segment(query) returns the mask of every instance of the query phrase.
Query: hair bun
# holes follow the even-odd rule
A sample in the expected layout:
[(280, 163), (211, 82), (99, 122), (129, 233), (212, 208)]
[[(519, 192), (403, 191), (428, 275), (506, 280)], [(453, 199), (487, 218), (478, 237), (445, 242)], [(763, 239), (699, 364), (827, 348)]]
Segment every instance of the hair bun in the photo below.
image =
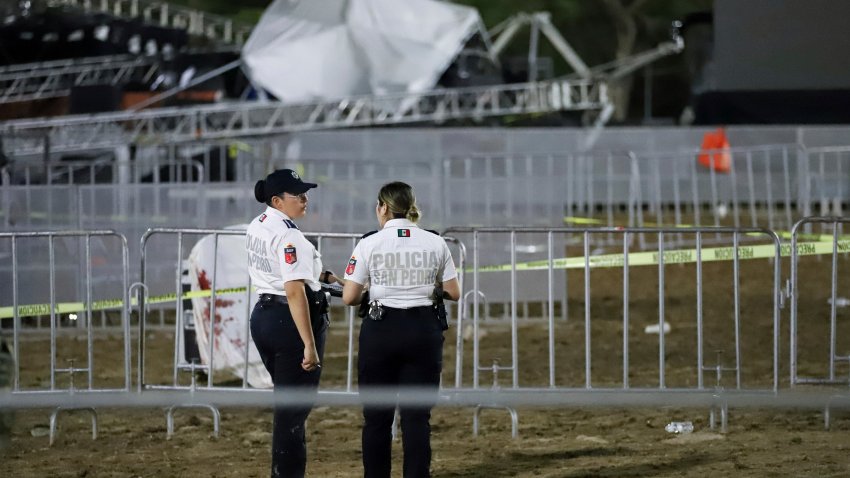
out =
[(267, 199), (265, 191), (265, 180), (259, 180), (255, 185), (254, 192), (255, 198), (258, 202), (262, 203), (266, 203)]
[(418, 222), (421, 217), (421, 212), (418, 207), (414, 203), (409, 209), (406, 215), (407, 219), (414, 223)]

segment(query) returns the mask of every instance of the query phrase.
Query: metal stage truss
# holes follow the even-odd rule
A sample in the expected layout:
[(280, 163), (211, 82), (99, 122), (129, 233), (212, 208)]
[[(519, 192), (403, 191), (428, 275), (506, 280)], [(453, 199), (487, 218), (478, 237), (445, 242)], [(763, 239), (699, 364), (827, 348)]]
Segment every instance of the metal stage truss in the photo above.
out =
[(218, 42), (230, 44), (242, 44), (250, 34), (254, 26), (235, 22), (231, 19), (186, 7), (157, 1), (131, 0), (50, 0), (49, 4), (55, 6), (65, 5), (78, 8), (88, 13), (108, 13), (122, 18), (133, 19), (141, 18), (145, 23), (165, 27), (182, 28), (186, 30), (189, 35), (202, 36)]
[(131, 143), (144, 144), (165, 143), (262, 135), (311, 130), (416, 123), (423, 122), (436, 123), (459, 119), (473, 119), (503, 115), (600, 110), (609, 106), (606, 82), (592, 80), (560, 80), (440, 90), (383, 96), (360, 96), (308, 104), (287, 105), (277, 102), (239, 102), (193, 107), (152, 109), (142, 111), (68, 116), (55, 119), (16, 120), (0, 123), (6, 155), (14, 157), (50, 153), (94, 151), (125, 146)]
[(6, 103), (45, 99), (69, 95), (72, 87), (95, 85), (120, 85), (134, 79), (147, 82), (159, 71), (160, 61), (159, 57), (128, 55), (116, 55), (15, 65), (0, 69), (0, 104)]

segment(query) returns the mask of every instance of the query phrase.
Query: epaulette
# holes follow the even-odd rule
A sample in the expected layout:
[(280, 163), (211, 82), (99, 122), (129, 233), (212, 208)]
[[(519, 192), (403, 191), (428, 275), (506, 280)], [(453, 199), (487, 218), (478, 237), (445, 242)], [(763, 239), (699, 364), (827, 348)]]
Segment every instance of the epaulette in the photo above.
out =
[(283, 219), (283, 221), (287, 227), (287, 228), (292, 229), (299, 229), (296, 224), (292, 221), (288, 219)]
[(440, 233), (437, 231), (436, 230), (424, 229), (425, 231), (429, 232), (438, 236), (440, 236)]
[(361, 239), (363, 239), (379, 232), (378, 230), (374, 230), (369, 232), (368, 232), (361, 236)]

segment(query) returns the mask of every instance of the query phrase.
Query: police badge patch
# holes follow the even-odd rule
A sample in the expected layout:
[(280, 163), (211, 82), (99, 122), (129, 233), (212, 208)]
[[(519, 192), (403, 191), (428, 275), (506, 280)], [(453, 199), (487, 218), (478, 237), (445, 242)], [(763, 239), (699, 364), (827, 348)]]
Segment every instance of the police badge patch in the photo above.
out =
[(284, 259), (287, 264), (292, 264), (297, 262), (297, 258), (296, 249), (293, 244), (287, 244), (284, 249)]
[(353, 274), (355, 270), (357, 260), (353, 257), (351, 257), (345, 271), (346, 274), (349, 275)]

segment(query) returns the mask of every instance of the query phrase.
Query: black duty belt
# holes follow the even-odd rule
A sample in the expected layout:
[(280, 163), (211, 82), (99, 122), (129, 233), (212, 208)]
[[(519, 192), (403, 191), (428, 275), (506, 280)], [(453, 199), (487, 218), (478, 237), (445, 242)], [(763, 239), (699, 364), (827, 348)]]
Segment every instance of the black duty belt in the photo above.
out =
[(259, 300), (263, 302), (271, 302), (284, 305), (288, 304), (287, 298), (284, 296), (273, 294), (259, 294)]
[(428, 309), (433, 308), (433, 305), (418, 306), (407, 308), (400, 308), (390, 307), (382, 304), (381, 307), (388, 310), (396, 312), (406, 312), (415, 311), (421, 309)]

